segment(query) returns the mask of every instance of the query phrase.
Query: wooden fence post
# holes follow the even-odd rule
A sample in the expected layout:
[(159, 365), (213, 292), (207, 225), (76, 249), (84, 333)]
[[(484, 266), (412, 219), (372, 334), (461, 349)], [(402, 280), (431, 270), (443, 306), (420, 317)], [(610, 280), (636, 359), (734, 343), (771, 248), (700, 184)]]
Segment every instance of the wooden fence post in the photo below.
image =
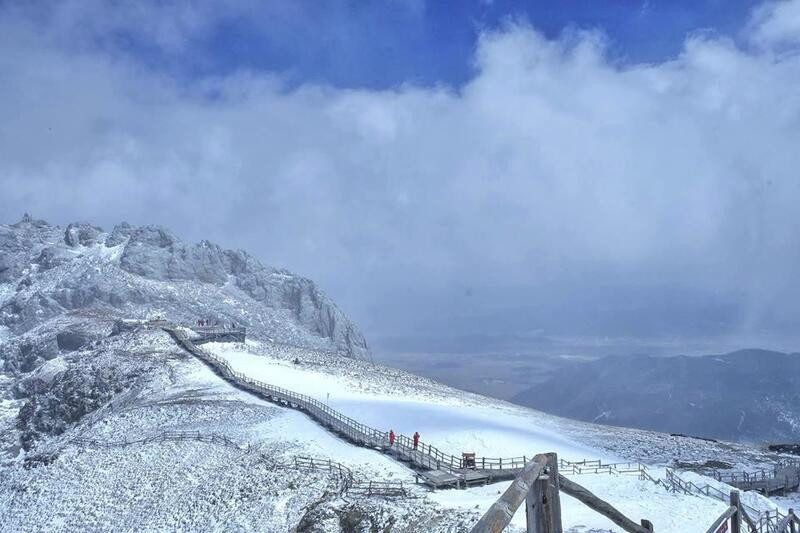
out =
[(552, 529), (553, 533), (562, 533), (561, 509), (560, 504), (560, 488), (558, 468), (558, 459), (556, 453), (548, 453), (548, 492), (550, 503)]
[(559, 483), (557, 468), (557, 454), (547, 454), (547, 475), (541, 475), (533, 482), (526, 500), (526, 509), (527, 529), (528, 533), (562, 533), (560, 506)]
[(739, 491), (733, 490), (730, 493), (730, 505), (736, 508), (738, 510), (731, 517), (730, 521), (731, 527), (731, 533), (741, 533), (741, 517), (738, 511), (740, 507), (740, 495)]

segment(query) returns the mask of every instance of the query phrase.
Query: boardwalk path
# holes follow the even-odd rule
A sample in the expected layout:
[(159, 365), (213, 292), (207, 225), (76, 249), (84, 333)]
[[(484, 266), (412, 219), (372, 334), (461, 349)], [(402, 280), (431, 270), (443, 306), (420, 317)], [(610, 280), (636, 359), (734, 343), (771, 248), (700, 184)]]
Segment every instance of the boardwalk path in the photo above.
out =
[(717, 480), (743, 490), (754, 490), (766, 495), (794, 490), (800, 486), (800, 462), (794, 461), (784, 461), (771, 470), (762, 470), (755, 472), (714, 472), (709, 475)]
[[(272, 402), (302, 411), (319, 423), (346, 440), (357, 445), (381, 451), (409, 464), (412, 468), (422, 473), (429, 483), (436, 485), (439, 478), (444, 486), (457, 479), (461, 482), (489, 482), (513, 478), (521, 472), (530, 457), (493, 458), (476, 457), (474, 468), (465, 468), (460, 457), (445, 453), (433, 446), (420, 442), (417, 448), (413, 448), (412, 439), (404, 435), (397, 435), (393, 446), (389, 447), (388, 432), (370, 427), (342, 414), (314, 398), (256, 380), (232, 369), (226, 361), (198, 347), (196, 344), (213, 340), (243, 341), (244, 330), (230, 331), (221, 336), (211, 328), (196, 331), (198, 339), (190, 340), (182, 330), (171, 324), (162, 323), (157, 325), (168, 332), (181, 347), (205, 363), (219, 375), (234, 386)], [(598, 461), (571, 462), (560, 460), (561, 473), (582, 473), (639, 474), (640, 478), (662, 485), (671, 491), (726, 498), (728, 494), (709, 494), (711, 487), (692, 489), (693, 483), (682, 483), (690, 488), (681, 487), (682, 480), (669, 470), (666, 479), (652, 478), (646, 466), (639, 463), (604, 464)], [(767, 493), (796, 483), (800, 477), (797, 464), (792, 464), (789, 470), (776, 471), (773, 476), (725, 475), (713, 475), (719, 480), (745, 490), (761, 490)]]
[(455, 475), (462, 480), (487, 481), (513, 478), (523, 469), (530, 457), (494, 458), (476, 457), (474, 468), (464, 468), (462, 458), (444, 452), (433, 446), (420, 442), (415, 450), (411, 437), (397, 435), (394, 445), (390, 447), (387, 432), (370, 427), (342, 414), (314, 398), (256, 380), (232, 369), (227, 362), (200, 348), (179, 328), (162, 324), (163, 329), (184, 349), (204, 362), (223, 378), (236, 387), (278, 404), (300, 410), (325, 427), (354, 444), (382, 451), (395, 457), (419, 471), (438, 471)]

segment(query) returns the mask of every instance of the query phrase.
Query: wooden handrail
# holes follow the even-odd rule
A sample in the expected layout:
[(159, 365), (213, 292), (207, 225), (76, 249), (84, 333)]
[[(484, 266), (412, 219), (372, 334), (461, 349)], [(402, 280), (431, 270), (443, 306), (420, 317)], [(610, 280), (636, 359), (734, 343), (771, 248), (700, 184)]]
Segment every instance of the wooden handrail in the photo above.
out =
[(800, 520), (794, 513), (792, 509), (790, 509), (788, 514), (776, 525), (774, 532), (777, 533), (782, 533), (786, 530), (790, 523), (796, 524), (800, 525)]
[(543, 471), (547, 462), (547, 456), (543, 454), (538, 454), (531, 460), (503, 494), (490, 508), (473, 528), (471, 533), (500, 533), (509, 524), (515, 512), (526, 498), (531, 487)]
[[(354, 441), (374, 446), (388, 444), (388, 432), (378, 430), (365, 425), (336, 411), (313, 398), (255, 380), (239, 372), (234, 371), (227, 362), (199, 348), (182, 332), (167, 324), (158, 325), (166, 331), (185, 349), (214, 367), (225, 377), (248, 389), (270, 397), (277, 397), (281, 401), (302, 409), (318, 420), (328, 423), (332, 420), (339, 423), (332, 424)], [(444, 452), (428, 444), (420, 442), (418, 448), (426, 448), (427, 456), (414, 450), (409, 437), (402, 435), (397, 435), (394, 448), (403, 452), (415, 463), (428, 468), (436, 467), (454, 471), (463, 469), (461, 458)], [(513, 457), (511, 458), (476, 458), (476, 463), (481, 463), (481, 468), (487, 470), (515, 471), (525, 468), (525, 457)], [(316, 408), (323, 414), (313, 412)]]
[(751, 531), (751, 533), (754, 533), (758, 531), (758, 528), (754, 522), (746, 511), (744, 507), (740, 504), (738, 507), (738, 511), (740, 515), (744, 520), (747, 524)]
[(595, 511), (605, 516), (621, 528), (630, 533), (649, 533), (650, 530), (632, 521), (611, 505), (598, 497), (588, 490), (577, 483), (568, 479), (560, 474), (559, 479), (561, 491), (574, 498)]
[(715, 533), (722, 523), (726, 521), (730, 518), (737, 513), (737, 507), (732, 505), (718, 517), (712, 525), (707, 531), (707, 533)]
[(503, 494), (480, 519), (472, 529), (470, 533), (499, 533), (504, 530), (523, 501), (527, 499), (526, 509), (528, 524), (528, 531), (542, 531), (561, 533), (561, 515), (558, 494), (561, 491), (573, 497), (585, 505), (608, 518), (628, 533), (653, 533), (652, 524), (644, 519), (640, 525), (627, 518), (618, 510), (583, 487), (558, 473), (558, 463), (555, 454), (538, 454), (530, 461)]

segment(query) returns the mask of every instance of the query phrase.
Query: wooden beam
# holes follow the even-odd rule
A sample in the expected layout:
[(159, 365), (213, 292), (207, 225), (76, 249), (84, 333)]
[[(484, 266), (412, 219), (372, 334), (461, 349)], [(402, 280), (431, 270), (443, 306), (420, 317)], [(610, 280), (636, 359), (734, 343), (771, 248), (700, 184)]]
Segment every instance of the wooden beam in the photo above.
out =
[(522, 472), (514, 481), (504, 493), (490, 508), (473, 528), (471, 533), (500, 533), (509, 524), (514, 513), (527, 496), (531, 486), (544, 470), (547, 460), (547, 456), (540, 454), (534, 457), (525, 467)]
[(558, 468), (558, 459), (556, 453), (548, 453), (547, 472), (547, 479), (549, 506), (550, 513), (549, 518), (552, 525), (552, 529), (553, 533), (562, 533), (562, 526), (560, 498), (560, 486)]
[(730, 505), (736, 508), (736, 512), (731, 516), (731, 527), (730, 529), (731, 533), (741, 533), (741, 519), (740, 515), (739, 510), (741, 506), (740, 501), (740, 497), (739, 491), (733, 490), (730, 493)]
[(784, 533), (788, 525), (792, 522), (793, 513), (791, 512), (785, 516), (776, 526), (777, 527), (773, 530), (777, 533)]
[(648, 533), (648, 530), (624, 516), (621, 512), (606, 502), (595, 495), (587, 489), (563, 476), (559, 475), (559, 482), (561, 491), (578, 500), (597, 512), (605, 516), (624, 530), (629, 533)]
[(751, 532), (752, 533), (757, 533), (759, 528), (758, 527), (747, 513), (743, 506), (742, 507), (741, 502), (739, 502), (738, 514), (742, 517), (749, 527)]
[(730, 517), (737, 513), (738, 509), (734, 506), (730, 506), (726, 511), (722, 513), (707, 531), (707, 533), (716, 533), (717, 529), (721, 526), (723, 522), (727, 521)]
[(526, 516), (528, 533), (562, 533), (561, 513), (559, 489), (558, 468), (558, 461), (556, 453), (547, 453), (546, 474), (539, 477), (532, 486), (526, 500)]

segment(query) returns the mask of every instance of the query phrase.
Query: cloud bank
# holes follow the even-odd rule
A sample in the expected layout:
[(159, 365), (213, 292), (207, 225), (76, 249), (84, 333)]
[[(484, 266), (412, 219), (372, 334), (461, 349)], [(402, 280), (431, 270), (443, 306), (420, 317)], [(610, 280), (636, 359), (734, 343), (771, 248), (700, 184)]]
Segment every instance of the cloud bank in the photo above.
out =
[[(169, 225), (188, 238), (207, 238), (253, 251), (268, 263), (285, 266), (317, 279), (367, 326), (391, 331), (372, 311), (396, 305), (411, 312), (418, 301), (398, 301), (413, 288), (468, 287), (479, 292), (521, 286), (534, 299), (538, 288), (580, 290), (594, 286), (650, 289), (675, 287), (733, 306), (735, 312), (705, 317), (733, 331), (790, 330), (798, 325), (800, 233), (800, 0), (761, 5), (736, 38), (705, 32), (687, 36), (681, 55), (656, 64), (629, 64), (609, 55), (603, 33), (570, 31), (551, 41), (522, 21), (482, 33), (474, 55), (475, 76), (461, 87), (402, 86), (389, 90), (339, 89), (323, 85), (288, 86), (280, 73), (245, 71), (221, 78), (179, 81), (100, 45), (127, 23), (144, 27), (155, 46), (169, 47), (178, 57), (216, 11), (197, 8), (179, 15), (138, 11), (137, 16), (107, 19), (79, 37), (70, 17), (87, 14), (68, 10), (41, 18), (8, 7), (0, 10), (0, 211), (6, 224), (27, 211), (60, 223), (81, 218), (108, 225), (121, 220)], [(610, 313), (626, 302), (599, 298), (585, 304)], [(642, 310), (666, 308), (658, 301), (649, 301)], [(680, 313), (680, 303), (669, 302), (670, 312)]]

